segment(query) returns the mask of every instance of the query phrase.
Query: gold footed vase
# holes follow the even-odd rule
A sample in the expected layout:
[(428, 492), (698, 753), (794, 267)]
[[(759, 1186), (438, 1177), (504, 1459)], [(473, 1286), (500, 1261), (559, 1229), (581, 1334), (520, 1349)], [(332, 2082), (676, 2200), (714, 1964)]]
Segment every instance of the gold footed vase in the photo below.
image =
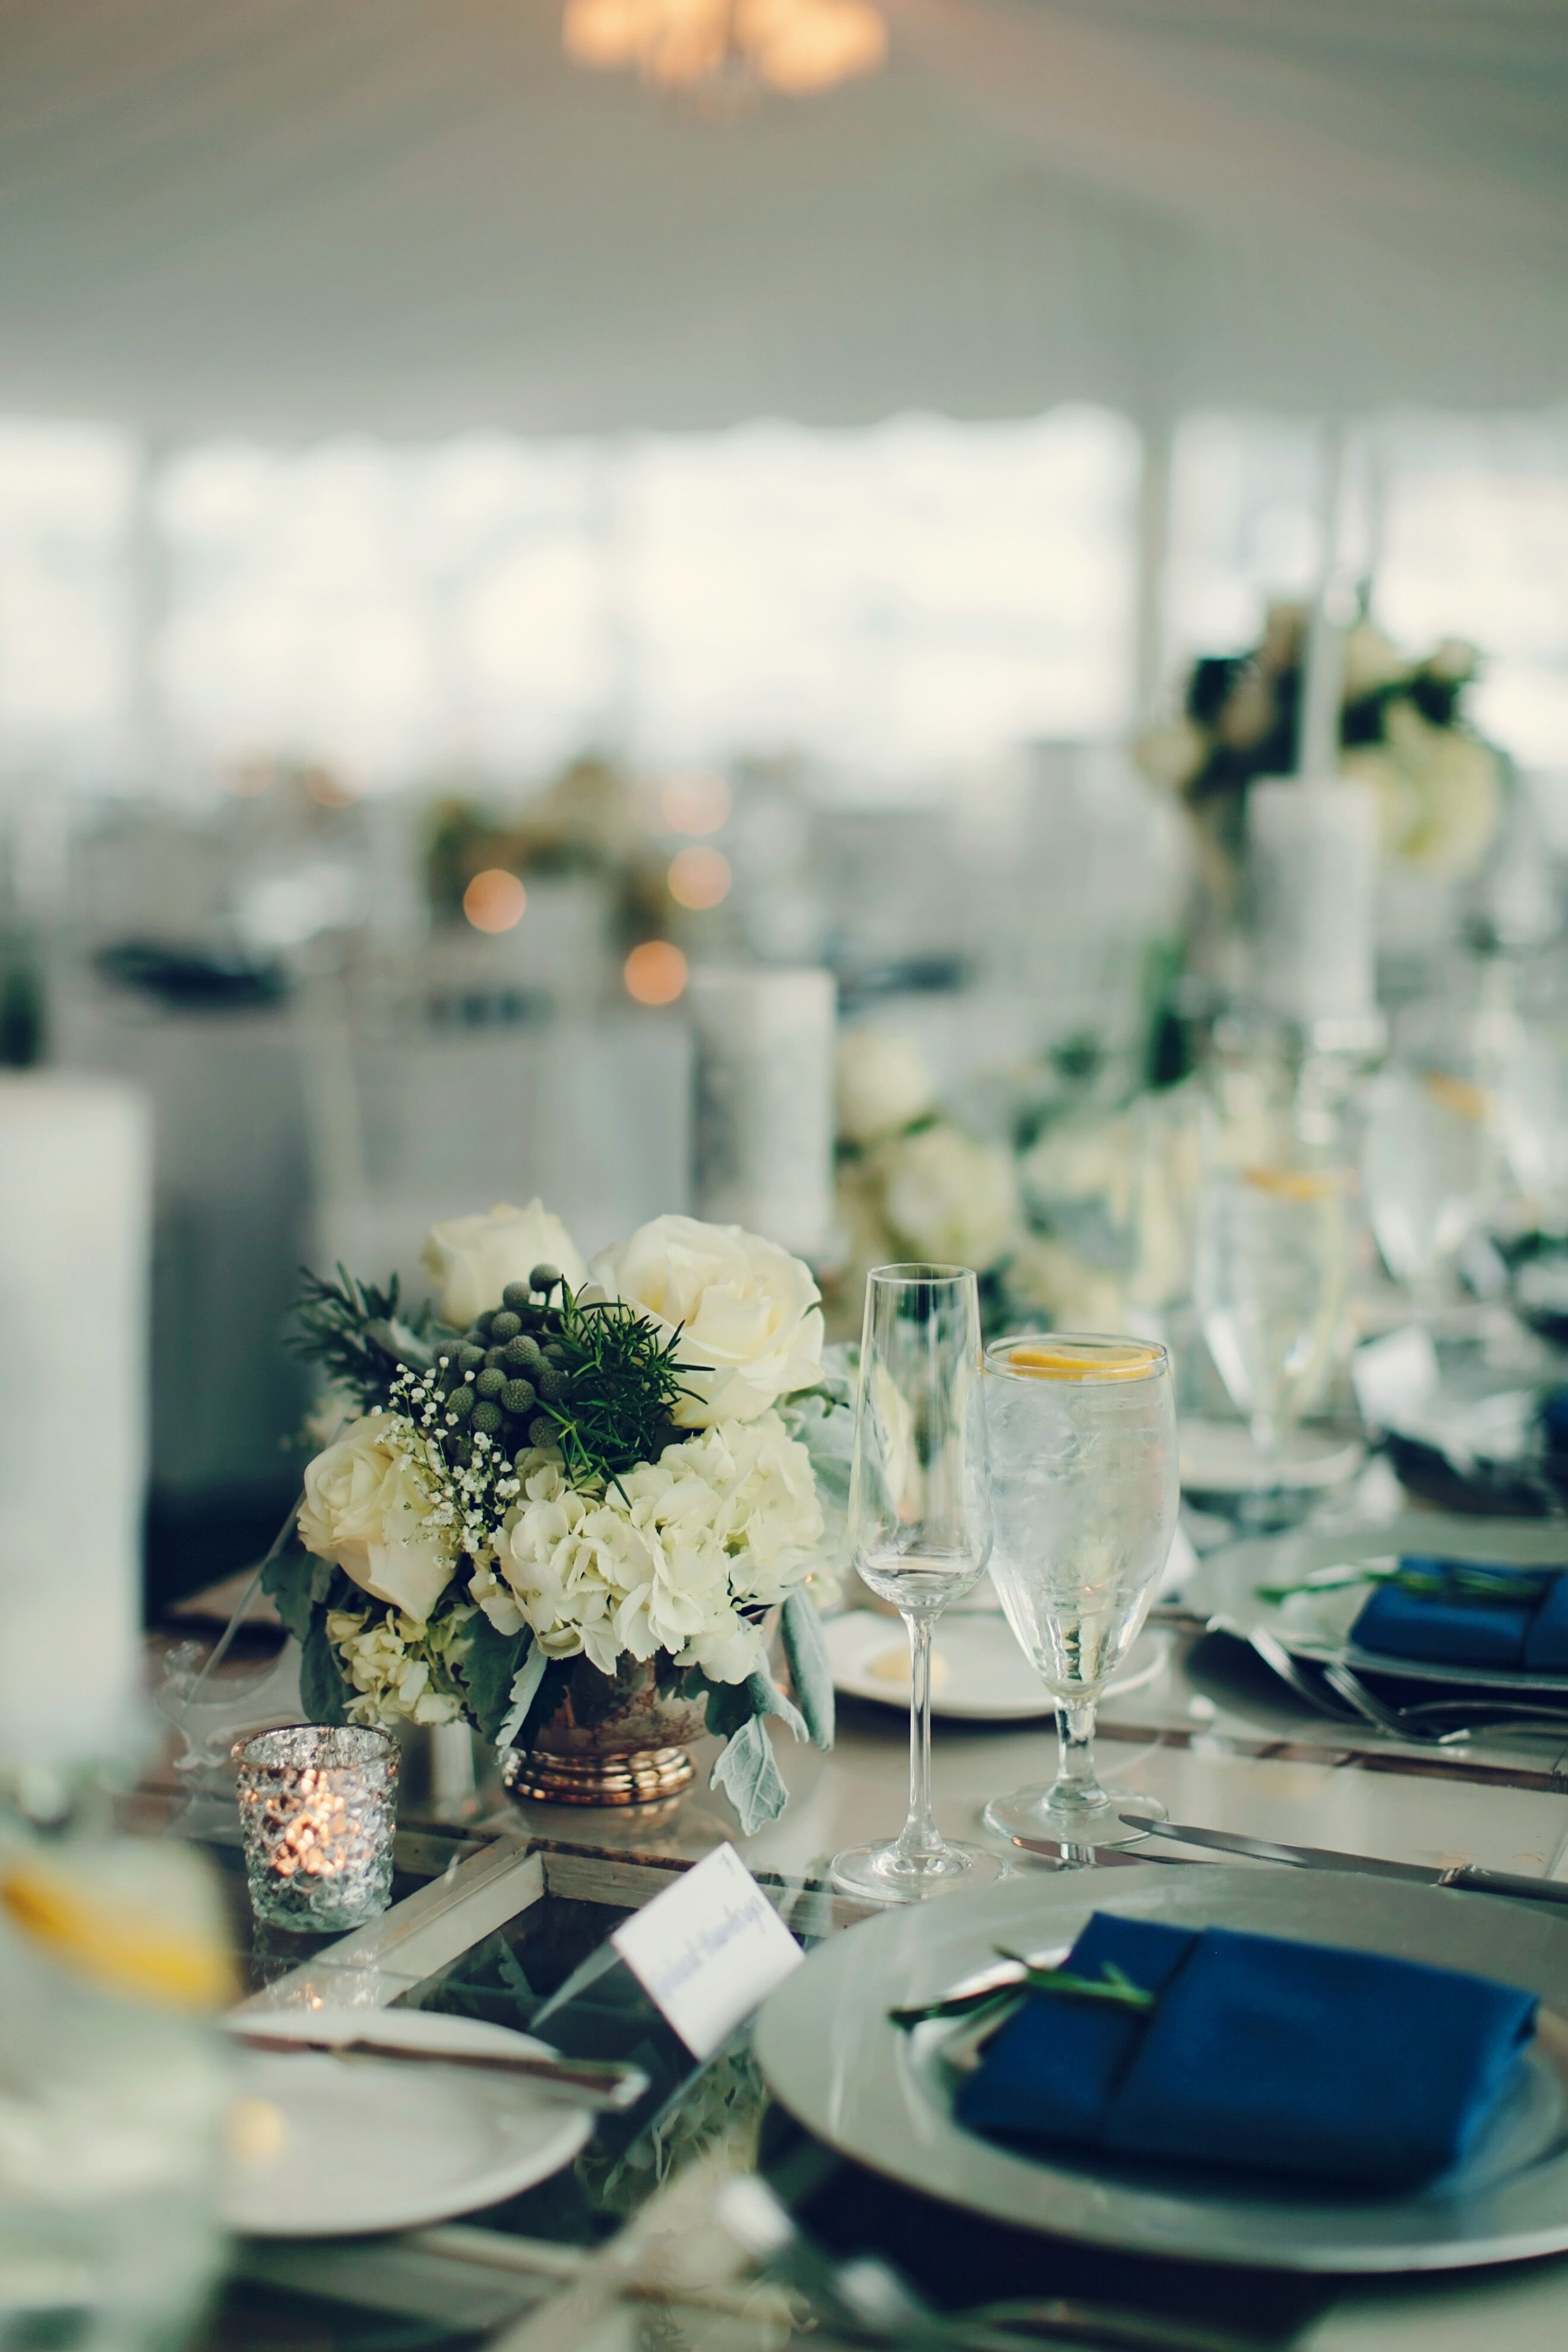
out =
[(527, 1749), (512, 1749), (502, 1763), (502, 1783), (513, 1799), (585, 1807), (647, 1805), (666, 1801), (691, 1785), (696, 1769), (684, 1744), (705, 1732), (706, 1700), (681, 1697), (658, 1687), (656, 1663), (624, 1658), (612, 1677), (578, 1659), (563, 1697)]

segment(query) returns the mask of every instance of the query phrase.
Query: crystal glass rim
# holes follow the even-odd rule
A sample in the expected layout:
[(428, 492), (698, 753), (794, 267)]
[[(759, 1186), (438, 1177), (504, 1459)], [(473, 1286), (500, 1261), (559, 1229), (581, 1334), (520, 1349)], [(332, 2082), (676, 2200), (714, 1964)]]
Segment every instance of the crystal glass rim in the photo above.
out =
[(978, 1282), (974, 1269), (942, 1263), (918, 1261), (888, 1265), (870, 1269), (867, 1277), (868, 1283), (912, 1284), (917, 1282), (932, 1286), (942, 1283)]
[[(324, 1726), (302, 1724), (270, 1727), (247, 1738), (236, 1752), (240, 1771), (255, 1776), (284, 1777), (308, 1770), (332, 1775), (355, 1773), (388, 1761), (396, 1762), (398, 1743), (389, 1732), (374, 1727), (346, 1725)], [(273, 1757), (261, 1752), (271, 1740), (298, 1738), (300, 1733), (320, 1733), (322, 1747), (340, 1741), (345, 1743), (349, 1752), (318, 1758), (307, 1756)]]
[(1021, 1347), (1056, 1347), (1101, 1350), (1132, 1348), (1146, 1350), (1153, 1360), (1145, 1369), (1126, 1370), (1120, 1376), (1117, 1386), (1133, 1385), (1170, 1372), (1170, 1354), (1163, 1343), (1139, 1339), (1131, 1335), (1085, 1334), (1057, 1331), (1015, 1333), (991, 1341), (984, 1350), (986, 1373), (1024, 1381), (1037, 1377), (1026, 1370), (1013, 1370), (1001, 1354)]

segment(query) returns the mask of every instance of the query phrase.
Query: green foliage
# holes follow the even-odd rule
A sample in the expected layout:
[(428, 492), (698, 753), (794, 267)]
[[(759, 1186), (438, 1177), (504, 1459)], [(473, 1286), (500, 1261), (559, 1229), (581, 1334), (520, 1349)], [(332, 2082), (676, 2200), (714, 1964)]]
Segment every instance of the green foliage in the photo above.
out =
[(971, 2021), (1016, 2007), (1023, 2000), (1037, 1996), (1064, 1998), (1125, 2008), (1138, 2013), (1149, 2013), (1156, 2005), (1156, 1994), (1137, 1984), (1113, 1962), (1104, 1962), (1099, 1978), (1082, 1978), (1061, 1968), (1045, 1969), (1004, 1948), (997, 1948), (999, 1958), (1018, 1963), (1023, 1977), (1006, 1985), (952, 1995), (918, 2007), (889, 2011), (889, 2021), (905, 2029), (935, 2019), (965, 2017)]
[(340, 1264), (335, 1283), (301, 1268), (304, 1288), (293, 1312), (297, 1328), (288, 1342), (293, 1353), (321, 1367), (331, 1381), (351, 1393), (363, 1409), (388, 1403), (392, 1382), (403, 1364), (422, 1368), (429, 1363), (428, 1328), (430, 1310), (427, 1305), (408, 1319), (400, 1316), (400, 1285), (395, 1273), (384, 1289), (357, 1281)]
[(314, 1570), (327, 1565), (297, 1546), (282, 1552), (263, 1570), (261, 1588), (272, 1600), (286, 1631), (302, 1644), (310, 1632), (312, 1608), (318, 1597), (314, 1590)]
[(480, 1612), (468, 1627), (468, 1653), (457, 1668), (465, 1688), (472, 1718), (486, 1738), (496, 1740), (512, 1706), (512, 1687), (534, 1643), (531, 1632), (525, 1628), (513, 1635), (501, 1635)]
[[(573, 1485), (616, 1484), (621, 1474), (657, 1457), (677, 1434), (670, 1415), (679, 1398), (688, 1393), (675, 1355), (679, 1331), (664, 1339), (656, 1325), (625, 1301), (604, 1300), (582, 1305), (563, 1283), (561, 1307), (546, 1310), (551, 1334), (545, 1352), (559, 1360), (560, 1373), (542, 1372), (537, 1379), (542, 1417), (547, 1419)], [(553, 1394), (564, 1381), (565, 1393)]]
[(347, 1694), (335, 1651), (326, 1633), (324, 1610), (313, 1609), (309, 1630), (302, 1643), (300, 1675), (301, 1703), (310, 1722), (339, 1726), (346, 1720)]
[(788, 1795), (774, 1758), (763, 1717), (752, 1716), (734, 1732), (714, 1763), (710, 1787), (724, 1789), (739, 1817), (742, 1833), (750, 1836), (783, 1813)]
[(496, 1747), (500, 1749), (509, 1748), (514, 1745), (527, 1720), (542, 1683), (549, 1661), (538, 1642), (531, 1643), (521, 1663), (510, 1687), (508, 1711), (496, 1734)]
[(799, 1587), (789, 1594), (783, 1606), (781, 1627), (782, 1643), (795, 1698), (812, 1743), (823, 1751), (832, 1748), (835, 1733), (835, 1699), (831, 1668), (818, 1613), (807, 1592)]

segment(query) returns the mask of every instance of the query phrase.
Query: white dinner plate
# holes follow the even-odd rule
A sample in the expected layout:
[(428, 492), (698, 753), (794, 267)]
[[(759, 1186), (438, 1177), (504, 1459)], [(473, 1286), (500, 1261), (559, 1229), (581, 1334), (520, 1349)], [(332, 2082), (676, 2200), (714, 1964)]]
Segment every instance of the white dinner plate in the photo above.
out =
[[(1031, 1720), (1050, 1716), (1054, 1706), (1038, 1675), (1019, 1647), (1005, 1618), (986, 1612), (945, 1613), (937, 1622), (933, 1638), (932, 1713), (952, 1719), (984, 1721)], [(908, 1640), (899, 1620), (878, 1612), (860, 1610), (826, 1621), (824, 1627), (836, 1690), (846, 1695), (908, 1710), (910, 1688)], [(1154, 1680), (1164, 1663), (1167, 1644), (1160, 1633), (1145, 1631), (1131, 1646), (1123, 1669), (1108, 1686), (1107, 1696), (1123, 1694)]]
[[(482, 2209), (543, 2180), (574, 2159), (593, 2131), (588, 2113), (545, 2100), (527, 2083), (508, 2075), (305, 2051), (277, 2053), (247, 2049), (232, 2118), (221, 2211), (227, 2228), (250, 2236), (322, 2237), (406, 2230)], [(224, 2020), (231, 2031), (346, 2041), (366, 2032), (415, 2048), (484, 2055), (538, 2052), (545, 2045), (498, 2025), (435, 2012), (345, 2009), (242, 2011)]]
[(1398, 1657), (1361, 1648), (1349, 1641), (1350, 1629), (1373, 1585), (1371, 1578), (1321, 1591), (1300, 1590), (1283, 1601), (1267, 1601), (1258, 1588), (1300, 1585), (1316, 1571), (1415, 1554), (1514, 1567), (1552, 1567), (1568, 1565), (1568, 1530), (1559, 1522), (1516, 1518), (1488, 1518), (1411, 1511), (1383, 1526), (1335, 1532), (1301, 1528), (1274, 1538), (1237, 1543), (1205, 1558), (1187, 1580), (1184, 1601), (1213, 1627), (1247, 1637), (1256, 1630), (1270, 1635), (1293, 1654), (1318, 1663), (1342, 1663), (1360, 1672), (1469, 1689), (1547, 1692), (1568, 1699), (1568, 1675), (1531, 1674), (1521, 1669), (1459, 1665)]
[[(1240, 1423), (1189, 1415), (1179, 1423), (1180, 1473), (1183, 1488), (1188, 1493), (1234, 1496), (1248, 1495), (1259, 1488), (1261, 1462), (1247, 1428)], [(1277, 1459), (1269, 1467), (1267, 1483), (1270, 1489), (1314, 1489), (1343, 1484), (1353, 1476), (1366, 1456), (1362, 1440), (1319, 1430), (1298, 1429), (1288, 1433)]]
[[(764, 2004), (754, 2042), (762, 2070), (780, 2102), (819, 2140), (863, 2166), (938, 2200), (1010, 2225), (1158, 2256), (1322, 2273), (1411, 2273), (1523, 2259), (1568, 2246), (1568, 1919), (1542, 1906), (1347, 1874), (1224, 1864), (1035, 1874), (934, 1903), (900, 1906), (826, 1940)], [(1067, 2147), (1037, 2159), (963, 2129), (951, 2113), (955, 2078), (946, 2053), (964, 2021), (928, 2021), (909, 2033), (889, 2021), (889, 2009), (923, 2005), (994, 1966), (998, 1948), (1058, 1964), (1095, 1910), (1197, 1927), (1214, 1925), (1438, 1964), (1498, 1979), (1542, 1995), (1542, 2023), (1482, 2140), (1455, 2173), (1419, 2189), (1384, 2194), (1187, 2163), (1135, 2161)]]

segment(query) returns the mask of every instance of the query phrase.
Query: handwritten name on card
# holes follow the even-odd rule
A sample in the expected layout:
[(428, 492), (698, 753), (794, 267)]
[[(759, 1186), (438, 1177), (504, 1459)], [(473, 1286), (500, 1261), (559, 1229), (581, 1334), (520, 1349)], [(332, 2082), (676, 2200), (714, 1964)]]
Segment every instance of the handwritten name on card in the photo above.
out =
[(619, 1927), (610, 1938), (619, 1956), (695, 2057), (705, 2061), (804, 1958), (802, 1949), (731, 1845), (715, 1850)]

